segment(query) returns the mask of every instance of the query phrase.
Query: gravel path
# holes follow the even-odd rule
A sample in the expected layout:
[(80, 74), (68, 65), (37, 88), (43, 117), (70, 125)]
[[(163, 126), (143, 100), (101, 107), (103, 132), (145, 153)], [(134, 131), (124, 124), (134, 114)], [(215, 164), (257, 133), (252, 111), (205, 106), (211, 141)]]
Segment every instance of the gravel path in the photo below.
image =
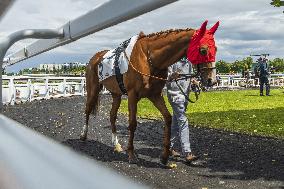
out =
[[(84, 124), (84, 108), (85, 98), (81, 97), (64, 98), (48, 100), (36, 101), (29, 103), (5, 107), (4, 114), (9, 117), (84, 154), (100, 162), (106, 166), (114, 169), (121, 174), (126, 175), (134, 179), (138, 182), (146, 184), (153, 188), (217, 188), (253, 188), (257, 189), (266, 188), (284, 188), (284, 141), (276, 139), (260, 137), (256, 137), (204, 128), (191, 128), (190, 130), (193, 150), (201, 157), (199, 162), (195, 165), (187, 166), (182, 159), (174, 159), (170, 160), (177, 163), (177, 168), (171, 170), (162, 168), (159, 162), (159, 156), (162, 148), (162, 128), (163, 122), (156, 120), (140, 120), (136, 132), (134, 144), (139, 160), (137, 164), (128, 164), (126, 153), (115, 154), (111, 146), (111, 132), (109, 119), (110, 99), (107, 95), (101, 98), (101, 107), (99, 115), (96, 119), (91, 119), (90, 125), (92, 125), (86, 142), (81, 142), (79, 139), (81, 128)], [(124, 147), (127, 143), (127, 132), (128, 118), (122, 115), (118, 115), (118, 128), (121, 142)]]

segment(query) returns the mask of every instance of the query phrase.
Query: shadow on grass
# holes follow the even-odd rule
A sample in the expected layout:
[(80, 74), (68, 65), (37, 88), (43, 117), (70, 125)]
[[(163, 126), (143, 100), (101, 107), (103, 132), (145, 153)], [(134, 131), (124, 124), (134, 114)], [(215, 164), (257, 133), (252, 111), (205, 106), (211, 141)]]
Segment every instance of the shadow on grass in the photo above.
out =
[(256, 95), (249, 94), (251, 95), (243, 95), (246, 96), (261, 96), (258, 94), (259, 95), (254, 94)]
[(280, 108), (262, 109), (238, 110), (220, 111), (210, 112), (196, 113), (192, 113), (188, 115), (190, 121), (196, 125), (203, 125), (219, 129), (218, 128), (234, 132), (238, 132), (261, 136), (280, 138), (284, 139), (284, 118), (283, 114), (284, 110), (284, 107), (278, 107)]

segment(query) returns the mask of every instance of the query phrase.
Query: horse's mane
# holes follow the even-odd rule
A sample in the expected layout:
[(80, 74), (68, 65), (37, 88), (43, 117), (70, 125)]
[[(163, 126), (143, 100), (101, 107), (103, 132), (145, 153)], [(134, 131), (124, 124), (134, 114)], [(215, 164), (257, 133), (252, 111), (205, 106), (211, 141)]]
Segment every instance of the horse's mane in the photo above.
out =
[(144, 38), (161, 37), (161, 36), (165, 37), (169, 34), (174, 32), (177, 33), (184, 31), (188, 31), (195, 30), (191, 28), (187, 28), (185, 29), (171, 29), (163, 31), (153, 33), (145, 35), (142, 31), (140, 32), (138, 40), (139, 39)]

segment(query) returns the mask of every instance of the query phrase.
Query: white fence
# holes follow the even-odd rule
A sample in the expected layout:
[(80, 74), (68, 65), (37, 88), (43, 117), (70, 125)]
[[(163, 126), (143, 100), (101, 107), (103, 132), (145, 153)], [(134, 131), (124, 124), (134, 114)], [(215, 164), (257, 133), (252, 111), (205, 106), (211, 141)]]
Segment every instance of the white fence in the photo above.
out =
[[(221, 78), (217, 85), (213, 88), (244, 88), (259, 87), (260, 85), (259, 79), (258, 78), (252, 79), (242, 78), (236, 77), (238, 78), (233, 78), (227, 77), (229, 78)], [(284, 85), (284, 77), (271, 77), (270, 79), (269, 77), (270, 86), (277, 87), (283, 87)]]
[[(19, 76), (3, 76), (3, 85), (2, 96), (3, 104), (8, 104), (13, 105), (20, 102), (30, 102), (34, 100), (56, 98), (62, 97), (77, 96), (83, 96), (86, 94), (85, 77), (41, 77)], [(104, 94), (109, 93), (104, 87), (101, 93)]]
[(78, 95), (83, 96), (85, 95), (85, 77), (39, 77), (17, 76), (3, 76), (3, 95), (2, 99), (4, 104), (10, 104), (12, 105), (18, 102), (32, 101), (38, 99), (45, 99), (63, 97)]
[[(3, 76), (3, 90), (2, 99), (4, 104), (14, 105), (15, 103), (31, 101), (41, 99), (46, 99), (62, 97), (76, 96), (83, 96), (86, 94), (85, 85), (85, 77), (46, 77), (15, 76)], [(235, 78), (226, 77), (222, 76), (222, 77), (218, 84), (213, 88), (217, 89), (221, 88), (236, 89), (252, 87), (259, 87), (259, 79), (249, 79), (237, 77)], [(269, 78), (271, 86), (276, 87), (284, 87), (284, 77), (272, 77), (274, 78)], [(109, 93), (104, 87), (102, 94)]]

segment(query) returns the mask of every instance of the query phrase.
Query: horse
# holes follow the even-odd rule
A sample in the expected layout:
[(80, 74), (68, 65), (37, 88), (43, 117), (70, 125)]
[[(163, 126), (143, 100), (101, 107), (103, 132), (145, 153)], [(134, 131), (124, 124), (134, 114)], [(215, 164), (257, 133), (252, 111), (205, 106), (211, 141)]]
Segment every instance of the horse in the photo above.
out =
[[(129, 65), (127, 72), (123, 74), (123, 81), (128, 97), (129, 123), (128, 129), (129, 131), (129, 137), (127, 149), (128, 155), (128, 159), (130, 163), (135, 162), (136, 158), (134, 154), (134, 148), (133, 143), (134, 135), (137, 125), (137, 103), (142, 98), (148, 98), (161, 113), (165, 122), (163, 141), (163, 149), (161, 157), (161, 163), (166, 165), (168, 161), (170, 150), (170, 145), (171, 125), (172, 117), (166, 106), (162, 93), (164, 87), (167, 80), (168, 67), (187, 55), (188, 58), (194, 65), (201, 77), (201, 81), (204, 86), (213, 86), (216, 82), (215, 58), (217, 49), (215, 45), (214, 34), (219, 25), (218, 21), (211, 29), (206, 30), (207, 22), (206, 20), (198, 30), (188, 28), (163, 31), (146, 35), (141, 32), (134, 46), (130, 57), (127, 57)], [(103, 86), (110, 92), (113, 99), (112, 106), (110, 113), (110, 120), (112, 131), (112, 141), (115, 146), (119, 145), (115, 124), (117, 116), (117, 112), (120, 106), (121, 100), (123, 93), (120, 88), (115, 76), (112, 76), (100, 82), (98, 74), (98, 66), (101, 61), (108, 50), (104, 50), (95, 54), (90, 60), (86, 70), (86, 84), (87, 96), (85, 112), (86, 118), (86, 123), (83, 128), (80, 139), (85, 141), (87, 137), (89, 117), (91, 113), (97, 114), (99, 103), (99, 93)]]

